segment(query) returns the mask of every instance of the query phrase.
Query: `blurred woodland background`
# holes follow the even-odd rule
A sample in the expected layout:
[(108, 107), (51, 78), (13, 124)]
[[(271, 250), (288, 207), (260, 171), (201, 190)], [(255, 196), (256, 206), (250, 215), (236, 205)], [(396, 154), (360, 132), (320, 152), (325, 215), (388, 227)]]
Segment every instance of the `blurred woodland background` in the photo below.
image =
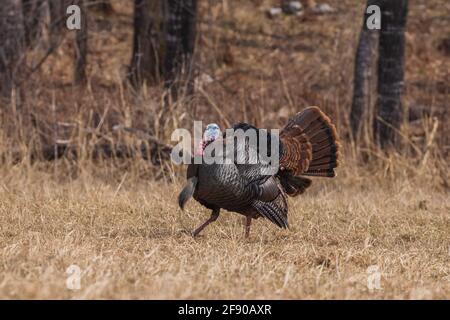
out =
[[(143, 158), (158, 170), (167, 163), (171, 132), (178, 127), (192, 128), (192, 121), (217, 122), (223, 127), (241, 121), (268, 128), (282, 126), (289, 116), (311, 105), (317, 105), (333, 116), (348, 156), (361, 165), (395, 156), (410, 161), (412, 166), (428, 167), (428, 161), (438, 160), (433, 172), (442, 178), (441, 184), (448, 186), (449, 133), (450, 5), (446, 0), (420, 1), (366, 1), (346, 0), (327, 3), (312, 1), (273, 1), (188, 0), (184, 1), (118, 0), (6, 0), (1, 8), (0, 39), (1, 144), (0, 153), (3, 161), (12, 163), (60, 158), (68, 159)], [(374, 3), (382, 9), (382, 30), (368, 30), (366, 8)], [(81, 30), (68, 30), (66, 7), (76, 3), (81, 9)]]

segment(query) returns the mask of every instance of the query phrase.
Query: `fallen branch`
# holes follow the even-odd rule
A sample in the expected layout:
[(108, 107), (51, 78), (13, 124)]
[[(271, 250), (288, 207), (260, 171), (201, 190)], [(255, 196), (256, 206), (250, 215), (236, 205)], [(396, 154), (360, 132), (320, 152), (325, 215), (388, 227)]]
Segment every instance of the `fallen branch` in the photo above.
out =
[(26, 150), (14, 150), (0, 155), (0, 162), (10, 162), (14, 164), (18, 163), (28, 158), (33, 163), (40, 160), (45, 161), (53, 161), (64, 157), (75, 160), (80, 158), (83, 153), (93, 159), (113, 158), (124, 159), (128, 159), (141, 158), (145, 160), (150, 160), (153, 164), (158, 165), (159, 163), (157, 156), (161, 154), (165, 157), (169, 157), (171, 153), (166, 150), (156, 150), (153, 145), (148, 145), (143, 143), (138, 146), (134, 146), (123, 144), (114, 145), (109, 143), (104, 143), (93, 146), (91, 150), (85, 151), (81, 151), (79, 146), (64, 143), (62, 144), (49, 145), (32, 151)]
[(146, 140), (152, 143), (156, 144), (161, 147), (165, 150), (170, 152), (171, 151), (173, 147), (172, 146), (167, 144), (154, 136), (151, 135), (139, 129), (128, 127), (121, 125), (117, 125), (113, 126), (113, 131), (123, 130), (127, 132), (131, 133), (137, 136), (139, 139)]

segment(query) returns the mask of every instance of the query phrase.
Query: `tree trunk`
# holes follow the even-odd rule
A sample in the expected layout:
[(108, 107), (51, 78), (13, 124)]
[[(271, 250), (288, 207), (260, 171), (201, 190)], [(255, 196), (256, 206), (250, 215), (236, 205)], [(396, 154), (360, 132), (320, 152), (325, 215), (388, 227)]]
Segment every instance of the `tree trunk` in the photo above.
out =
[(195, 74), (194, 63), (193, 59), (197, 32), (197, 0), (188, 1), (184, 11), (183, 28), (183, 44), (184, 62), (186, 69), (186, 78), (187, 94), (193, 94), (194, 90), (194, 82)]
[(110, 14), (114, 12), (114, 10), (111, 4), (110, 0), (90, 0), (89, 6), (92, 7), (93, 10), (96, 10), (104, 14)]
[(193, 76), (193, 66), (192, 59), (195, 47), (196, 31), (197, 0), (168, 0), (168, 15), (166, 25), (166, 47), (164, 67), (165, 83), (166, 88), (169, 88), (174, 98), (176, 98), (177, 92), (181, 87), (179, 81), (183, 74), (186, 81), (189, 91), (193, 91), (193, 86), (192, 82)]
[(81, 30), (76, 30), (75, 41), (75, 53), (74, 76), (74, 85), (84, 85), (87, 79), (86, 72), (87, 59), (88, 43), (88, 35), (87, 16), (87, 12), (84, 0), (78, 0), (73, 2), (80, 7), (81, 11)]
[(367, 23), (370, 14), (367, 13), (367, 8), (372, 5), (379, 5), (380, 0), (368, 0), (365, 9), (363, 24), (359, 37), (359, 40), (356, 53), (354, 69), (353, 96), (350, 117), (350, 125), (354, 141), (359, 141), (362, 129), (363, 123), (365, 123), (369, 115), (369, 111), (371, 108), (371, 85), (373, 81), (373, 68), (376, 55), (376, 49), (379, 32), (376, 30), (368, 30)]
[(179, 66), (180, 63), (182, 35), (182, 1), (176, 0), (168, 0), (168, 8), (166, 28), (166, 43), (164, 69), (165, 83), (166, 87), (170, 87), (174, 84)]
[(64, 26), (66, 21), (66, 9), (69, 4), (67, 1), (61, 0), (48, 0), (50, 19), (50, 29), (57, 29), (60, 27)]
[(408, 8), (408, 0), (383, 0), (381, 3), (382, 16), (379, 47), (378, 78), (378, 89), (377, 116), (374, 122), (374, 126), (375, 138), (381, 147), (385, 149), (398, 143), (398, 134), (403, 116), (402, 104), (401, 100), (404, 89), (405, 39), (405, 31)]
[(24, 24), (25, 40), (27, 47), (31, 46), (39, 38), (40, 32), (40, 22), (42, 17), (44, 0), (22, 0), (22, 11)]
[(140, 87), (144, 81), (153, 82), (159, 79), (159, 47), (157, 38), (154, 31), (154, 25), (151, 13), (151, 0), (134, 0), (134, 28), (133, 51), (130, 68), (129, 78), (134, 87)]
[(20, 64), (19, 62), (22, 57), (24, 43), (24, 39), (20, 1), (16, 0), (3, 0), (0, 6), (0, 78), (0, 95), (4, 97), (9, 97), (14, 86), (17, 77)]

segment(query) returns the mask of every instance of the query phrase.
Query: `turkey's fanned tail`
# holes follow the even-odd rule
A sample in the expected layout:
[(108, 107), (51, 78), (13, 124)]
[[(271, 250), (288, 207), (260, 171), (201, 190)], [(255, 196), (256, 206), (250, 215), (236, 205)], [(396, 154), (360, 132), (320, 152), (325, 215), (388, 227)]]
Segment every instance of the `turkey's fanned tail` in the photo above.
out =
[(280, 183), (283, 188), (286, 194), (292, 197), (294, 197), (298, 195), (303, 193), (311, 184), (312, 182), (310, 179), (302, 177), (298, 177), (294, 176), (290, 173), (285, 171), (282, 171), (279, 175)]
[[(336, 175), (334, 170), (339, 164), (340, 152), (339, 154), (340, 144), (335, 127), (328, 116), (317, 107), (309, 107), (291, 118), (285, 128), (281, 131), (280, 138), (282, 146), (282, 150), (280, 162), (280, 167), (296, 177), (300, 175), (309, 176), (332, 177)], [(300, 181), (300, 186), (305, 184)], [(300, 193), (295, 191), (295, 195)]]

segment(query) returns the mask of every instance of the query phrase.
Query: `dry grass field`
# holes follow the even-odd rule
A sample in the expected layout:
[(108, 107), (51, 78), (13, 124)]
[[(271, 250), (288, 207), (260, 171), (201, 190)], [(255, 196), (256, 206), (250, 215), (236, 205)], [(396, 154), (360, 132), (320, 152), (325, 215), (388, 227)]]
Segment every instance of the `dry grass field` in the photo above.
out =
[[(137, 95), (123, 83), (132, 48), (132, 1), (112, 0), (115, 10), (108, 18), (92, 15), (89, 22), (88, 86), (85, 90), (72, 87), (73, 34), (67, 33), (58, 49), (25, 81), (25, 87), (11, 103), (0, 105), (0, 299), (220, 299), (450, 299), (450, 160), (449, 55), (440, 46), (450, 36), (450, 3), (446, 0), (412, 0), (406, 37), (406, 90), (404, 101), (407, 116), (402, 131), (404, 145), (397, 153), (383, 154), (372, 145), (370, 126), (366, 126), (361, 145), (354, 146), (349, 130), (348, 117), (351, 103), (354, 55), (365, 1), (353, 0), (327, 1), (338, 10), (335, 14), (315, 16), (267, 18), (264, 11), (278, 1), (234, 1), (200, 1), (198, 54), (201, 90), (193, 100), (182, 100), (164, 110), (160, 87), (146, 87)], [(303, 195), (290, 200), (289, 230), (282, 230), (262, 219), (253, 222), (250, 239), (243, 239), (243, 217), (225, 211), (198, 239), (186, 234), (211, 214), (194, 201), (189, 202), (185, 213), (179, 210), (176, 199), (183, 182), (182, 168), (174, 167), (167, 161), (157, 164), (141, 159), (89, 159), (95, 143), (118, 142), (139, 145), (142, 141), (130, 135), (112, 130), (114, 124), (123, 124), (145, 130), (168, 144), (174, 127), (192, 129), (192, 121), (217, 122), (224, 128), (228, 123), (245, 121), (264, 128), (280, 127), (290, 115), (310, 105), (318, 105), (333, 118), (343, 142), (344, 161), (335, 180), (315, 179), (312, 187)], [(51, 162), (30, 160), (29, 154), (45, 142), (51, 144), (58, 140), (68, 141), (82, 152), (76, 161), (70, 157)], [(81, 270), (80, 290), (69, 290), (65, 284), (69, 276), (66, 271), (73, 264)], [(31, 66), (43, 57), (39, 48), (26, 57)], [(369, 290), (368, 284), (380, 275), (380, 289)], [(67, 124), (56, 134), (51, 130), (57, 121)]]
[[(192, 229), (210, 214), (207, 210), (191, 201), (185, 214), (176, 207), (176, 195), (180, 187), (179, 183), (147, 182), (125, 175), (119, 180), (106, 180), (108, 170), (95, 174), (83, 173), (74, 181), (60, 182), (52, 178), (52, 174), (19, 167), (3, 172), (0, 187), (0, 298), (131, 299), (153, 298), (162, 299), (224, 298), (229, 299), (282, 299), (362, 299), (448, 299), (450, 295), (450, 195), (439, 190), (438, 182), (423, 176), (406, 179), (411, 170), (399, 170), (398, 175), (380, 174), (380, 169), (365, 173), (347, 166), (333, 182), (316, 180), (309, 192), (291, 202), (290, 230), (281, 230), (260, 218), (255, 222), (249, 240), (244, 239), (242, 216), (226, 212), (198, 238), (194, 239), (183, 231)], [(68, 290), (66, 269), (73, 264), (79, 266), (81, 273), (81, 290)], [(368, 290), (368, 269), (375, 265), (381, 274), (381, 290)]]

